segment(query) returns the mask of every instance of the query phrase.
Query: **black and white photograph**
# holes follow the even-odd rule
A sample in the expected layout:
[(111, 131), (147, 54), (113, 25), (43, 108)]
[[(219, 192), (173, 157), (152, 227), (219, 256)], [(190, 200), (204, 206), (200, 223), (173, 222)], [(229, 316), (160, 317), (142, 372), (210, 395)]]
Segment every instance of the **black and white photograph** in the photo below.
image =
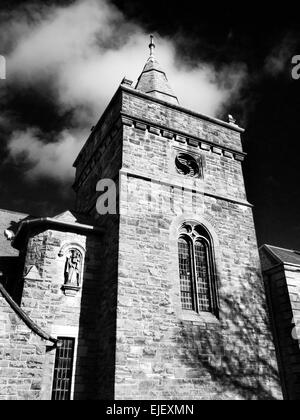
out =
[(300, 400), (300, 63), (300, 25), (295, 4), (185, 1), (153, 0), (0, 0), (0, 400), (86, 401), (98, 400), (104, 417), (126, 416), (132, 418), (169, 416), (200, 417), (202, 401), (239, 400)]

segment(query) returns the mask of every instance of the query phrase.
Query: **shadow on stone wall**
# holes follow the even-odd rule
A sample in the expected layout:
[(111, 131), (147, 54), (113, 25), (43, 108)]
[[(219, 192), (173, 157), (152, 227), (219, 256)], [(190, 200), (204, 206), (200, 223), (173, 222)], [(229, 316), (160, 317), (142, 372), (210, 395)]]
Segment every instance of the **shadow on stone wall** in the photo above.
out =
[[(3, 274), (2, 282), (9, 293), (15, 301), (19, 304), (21, 303), (23, 288), (22, 280), (22, 276), (24, 265), (24, 255), (18, 255), (18, 251), (13, 249), (9, 240), (6, 240), (6, 244), (8, 252), (8, 254), (3, 254), (6, 256), (0, 256), (0, 270)], [(16, 222), (17, 221), (12, 220), (5, 226), (5, 230), (11, 231), (15, 235), (18, 230), (20, 223), (31, 219), (32, 217), (28, 216)]]
[(82, 294), (78, 347), (78, 353), (76, 362), (74, 400), (114, 399), (115, 369), (116, 325), (117, 291), (118, 265), (118, 253), (119, 217), (110, 215), (103, 223), (108, 233), (100, 238), (91, 237), (87, 238), (86, 261)]
[[(270, 328), (268, 314), (262, 304), (265, 300), (264, 290), (253, 283), (260, 277), (260, 273), (256, 272), (246, 280), (240, 279), (241, 285), (245, 285), (233, 301), (232, 297), (223, 297), (221, 301), (221, 321), (220, 325), (202, 329), (194, 325), (182, 322), (179, 340), (184, 350), (186, 366), (191, 369), (191, 375), (197, 383), (209, 386), (213, 384), (210, 395), (212, 399), (219, 399), (238, 398), (248, 400), (254, 399), (269, 400), (282, 399), (280, 381), (277, 369), (275, 352), (272, 348), (273, 338)], [(186, 348), (186, 343), (195, 343), (191, 348)]]
[(15, 257), (0, 257), (0, 268), (1, 276), (0, 276), (2, 283), (6, 289), (16, 302), (20, 305), (21, 297), (21, 291), (19, 285), (20, 281), (18, 280), (22, 277), (23, 261), (19, 256)]
[[(179, 372), (170, 383), (169, 396), (176, 395), (180, 398), (181, 387), (177, 385), (182, 382), (182, 395), (184, 395), (184, 384), (194, 385), (193, 389), (206, 390), (198, 396), (200, 400), (205, 395), (211, 399), (277, 400), (282, 398), (272, 334), (266, 304), (264, 288), (259, 271), (248, 269), (246, 276), (240, 277), (238, 282), (240, 286), (233, 294), (231, 289), (220, 297), (220, 324), (200, 324), (184, 321), (180, 322), (178, 332), (169, 345), (175, 346), (174, 361), (174, 368), (185, 373), (181, 377)], [(74, 400), (90, 400), (99, 399), (114, 400), (115, 392), (116, 339), (118, 259), (119, 243), (119, 218), (111, 216), (105, 222), (107, 232), (104, 237), (97, 239), (90, 237), (87, 243), (87, 254), (85, 272), (86, 279), (83, 284), (77, 361)], [(171, 389), (173, 381), (175, 389)]]

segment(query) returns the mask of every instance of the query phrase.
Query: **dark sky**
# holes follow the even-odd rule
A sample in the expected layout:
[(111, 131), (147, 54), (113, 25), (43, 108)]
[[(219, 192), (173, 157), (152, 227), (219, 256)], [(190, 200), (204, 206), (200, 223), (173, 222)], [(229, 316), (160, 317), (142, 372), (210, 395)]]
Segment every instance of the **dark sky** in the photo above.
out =
[[(249, 201), (255, 205), (254, 214), (259, 244), (268, 243), (280, 246), (300, 249), (300, 196), (299, 181), (300, 129), (300, 80), (293, 80), (291, 76), (291, 60), (293, 55), (300, 55), (300, 24), (296, 23), (298, 10), (290, 2), (284, 5), (262, 7), (262, 2), (242, 2), (236, 3), (222, 2), (222, 7), (213, 1), (211, 9), (198, 1), (192, 2), (125, 0), (113, 0), (114, 4), (131, 20), (138, 23), (147, 33), (155, 32), (173, 39), (178, 55), (186, 56), (189, 61), (212, 61), (216, 67), (234, 62), (247, 63), (248, 77), (237, 102), (230, 105), (230, 111), (247, 130), (243, 138), (244, 149), (249, 154), (244, 166), (245, 182)], [(42, 179), (37, 182), (28, 182), (24, 176), (24, 167), (18, 163), (8, 162), (5, 137), (11, 135), (2, 126), (0, 150), (0, 207), (31, 213), (37, 215), (54, 214), (72, 206), (73, 196), (69, 185), (62, 186), (54, 181)], [(0, 116), (4, 109), (11, 115), (22, 115), (23, 126), (37, 125), (49, 133), (58, 132), (66, 123), (69, 114), (58, 113), (52, 102), (51, 91), (29, 88), (20, 92), (10, 85), (4, 97), (0, 98)], [(282, 69), (264, 71), (267, 57), (274, 51), (281, 50)], [(2, 1), (0, 11), (13, 13), (23, 1)], [(43, 4), (67, 4), (72, 2), (42, 1)], [(2, 88), (6, 82), (0, 80)]]

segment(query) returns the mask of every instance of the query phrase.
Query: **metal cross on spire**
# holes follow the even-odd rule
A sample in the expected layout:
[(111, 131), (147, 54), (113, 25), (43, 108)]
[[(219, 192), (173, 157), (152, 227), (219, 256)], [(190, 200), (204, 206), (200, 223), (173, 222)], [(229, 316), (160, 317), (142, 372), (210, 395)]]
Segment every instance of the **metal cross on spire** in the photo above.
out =
[(150, 52), (150, 57), (153, 57), (154, 55), (154, 50), (156, 47), (154, 41), (154, 36), (152, 35), (150, 35), (150, 42), (149, 46)]

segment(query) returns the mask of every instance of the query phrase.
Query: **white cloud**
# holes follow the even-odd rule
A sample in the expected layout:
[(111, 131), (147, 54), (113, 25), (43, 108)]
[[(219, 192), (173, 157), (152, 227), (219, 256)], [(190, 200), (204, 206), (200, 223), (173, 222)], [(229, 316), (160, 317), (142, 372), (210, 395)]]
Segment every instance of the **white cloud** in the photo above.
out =
[[(9, 76), (17, 84), (39, 86), (39, 82), (48, 82), (55, 94), (58, 109), (62, 112), (72, 111), (73, 115), (72, 127), (81, 133), (97, 121), (124, 76), (136, 80), (148, 56), (147, 46), (148, 36), (139, 26), (125, 20), (124, 16), (106, 0), (79, 0), (66, 7), (47, 7), (30, 21), (27, 15), (15, 17), (17, 29), (15, 33), (13, 21), (8, 23), (6, 33), (10, 31), (12, 38), (17, 34), (12, 51), (8, 58)], [(170, 40), (159, 37), (156, 54), (166, 72), (170, 82), (182, 105), (200, 112), (215, 116), (221, 110), (223, 105), (237, 93), (246, 73), (244, 67), (239, 65), (224, 68), (217, 72), (212, 64), (201, 63), (193, 67), (176, 59), (174, 46)], [(10, 146), (11, 153), (17, 158), (21, 139), (25, 139), (28, 147), (27, 159), (35, 165), (29, 173), (32, 178), (47, 174), (62, 179), (69, 175), (63, 154), (57, 154), (56, 171), (51, 172), (50, 165), (47, 164), (45, 156), (52, 157), (55, 147), (75, 158), (74, 150), (78, 149), (84, 138), (73, 139), (68, 143), (64, 136), (65, 131), (61, 134), (59, 142), (48, 144), (41, 142), (33, 128), (22, 133), (14, 133)], [(68, 151), (67, 144), (74, 147)]]
[(83, 133), (63, 131), (55, 142), (49, 143), (44, 142), (43, 134), (36, 128), (31, 128), (25, 131), (16, 131), (13, 135), (8, 146), (11, 157), (18, 163), (25, 162), (29, 166), (25, 171), (25, 176), (30, 180), (35, 180), (41, 177), (46, 177), (63, 182), (72, 180), (74, 176), (74, 169), (72, 166), (74, 158), (79, 152), (83, 144), (78, 141), (79, 136)]

